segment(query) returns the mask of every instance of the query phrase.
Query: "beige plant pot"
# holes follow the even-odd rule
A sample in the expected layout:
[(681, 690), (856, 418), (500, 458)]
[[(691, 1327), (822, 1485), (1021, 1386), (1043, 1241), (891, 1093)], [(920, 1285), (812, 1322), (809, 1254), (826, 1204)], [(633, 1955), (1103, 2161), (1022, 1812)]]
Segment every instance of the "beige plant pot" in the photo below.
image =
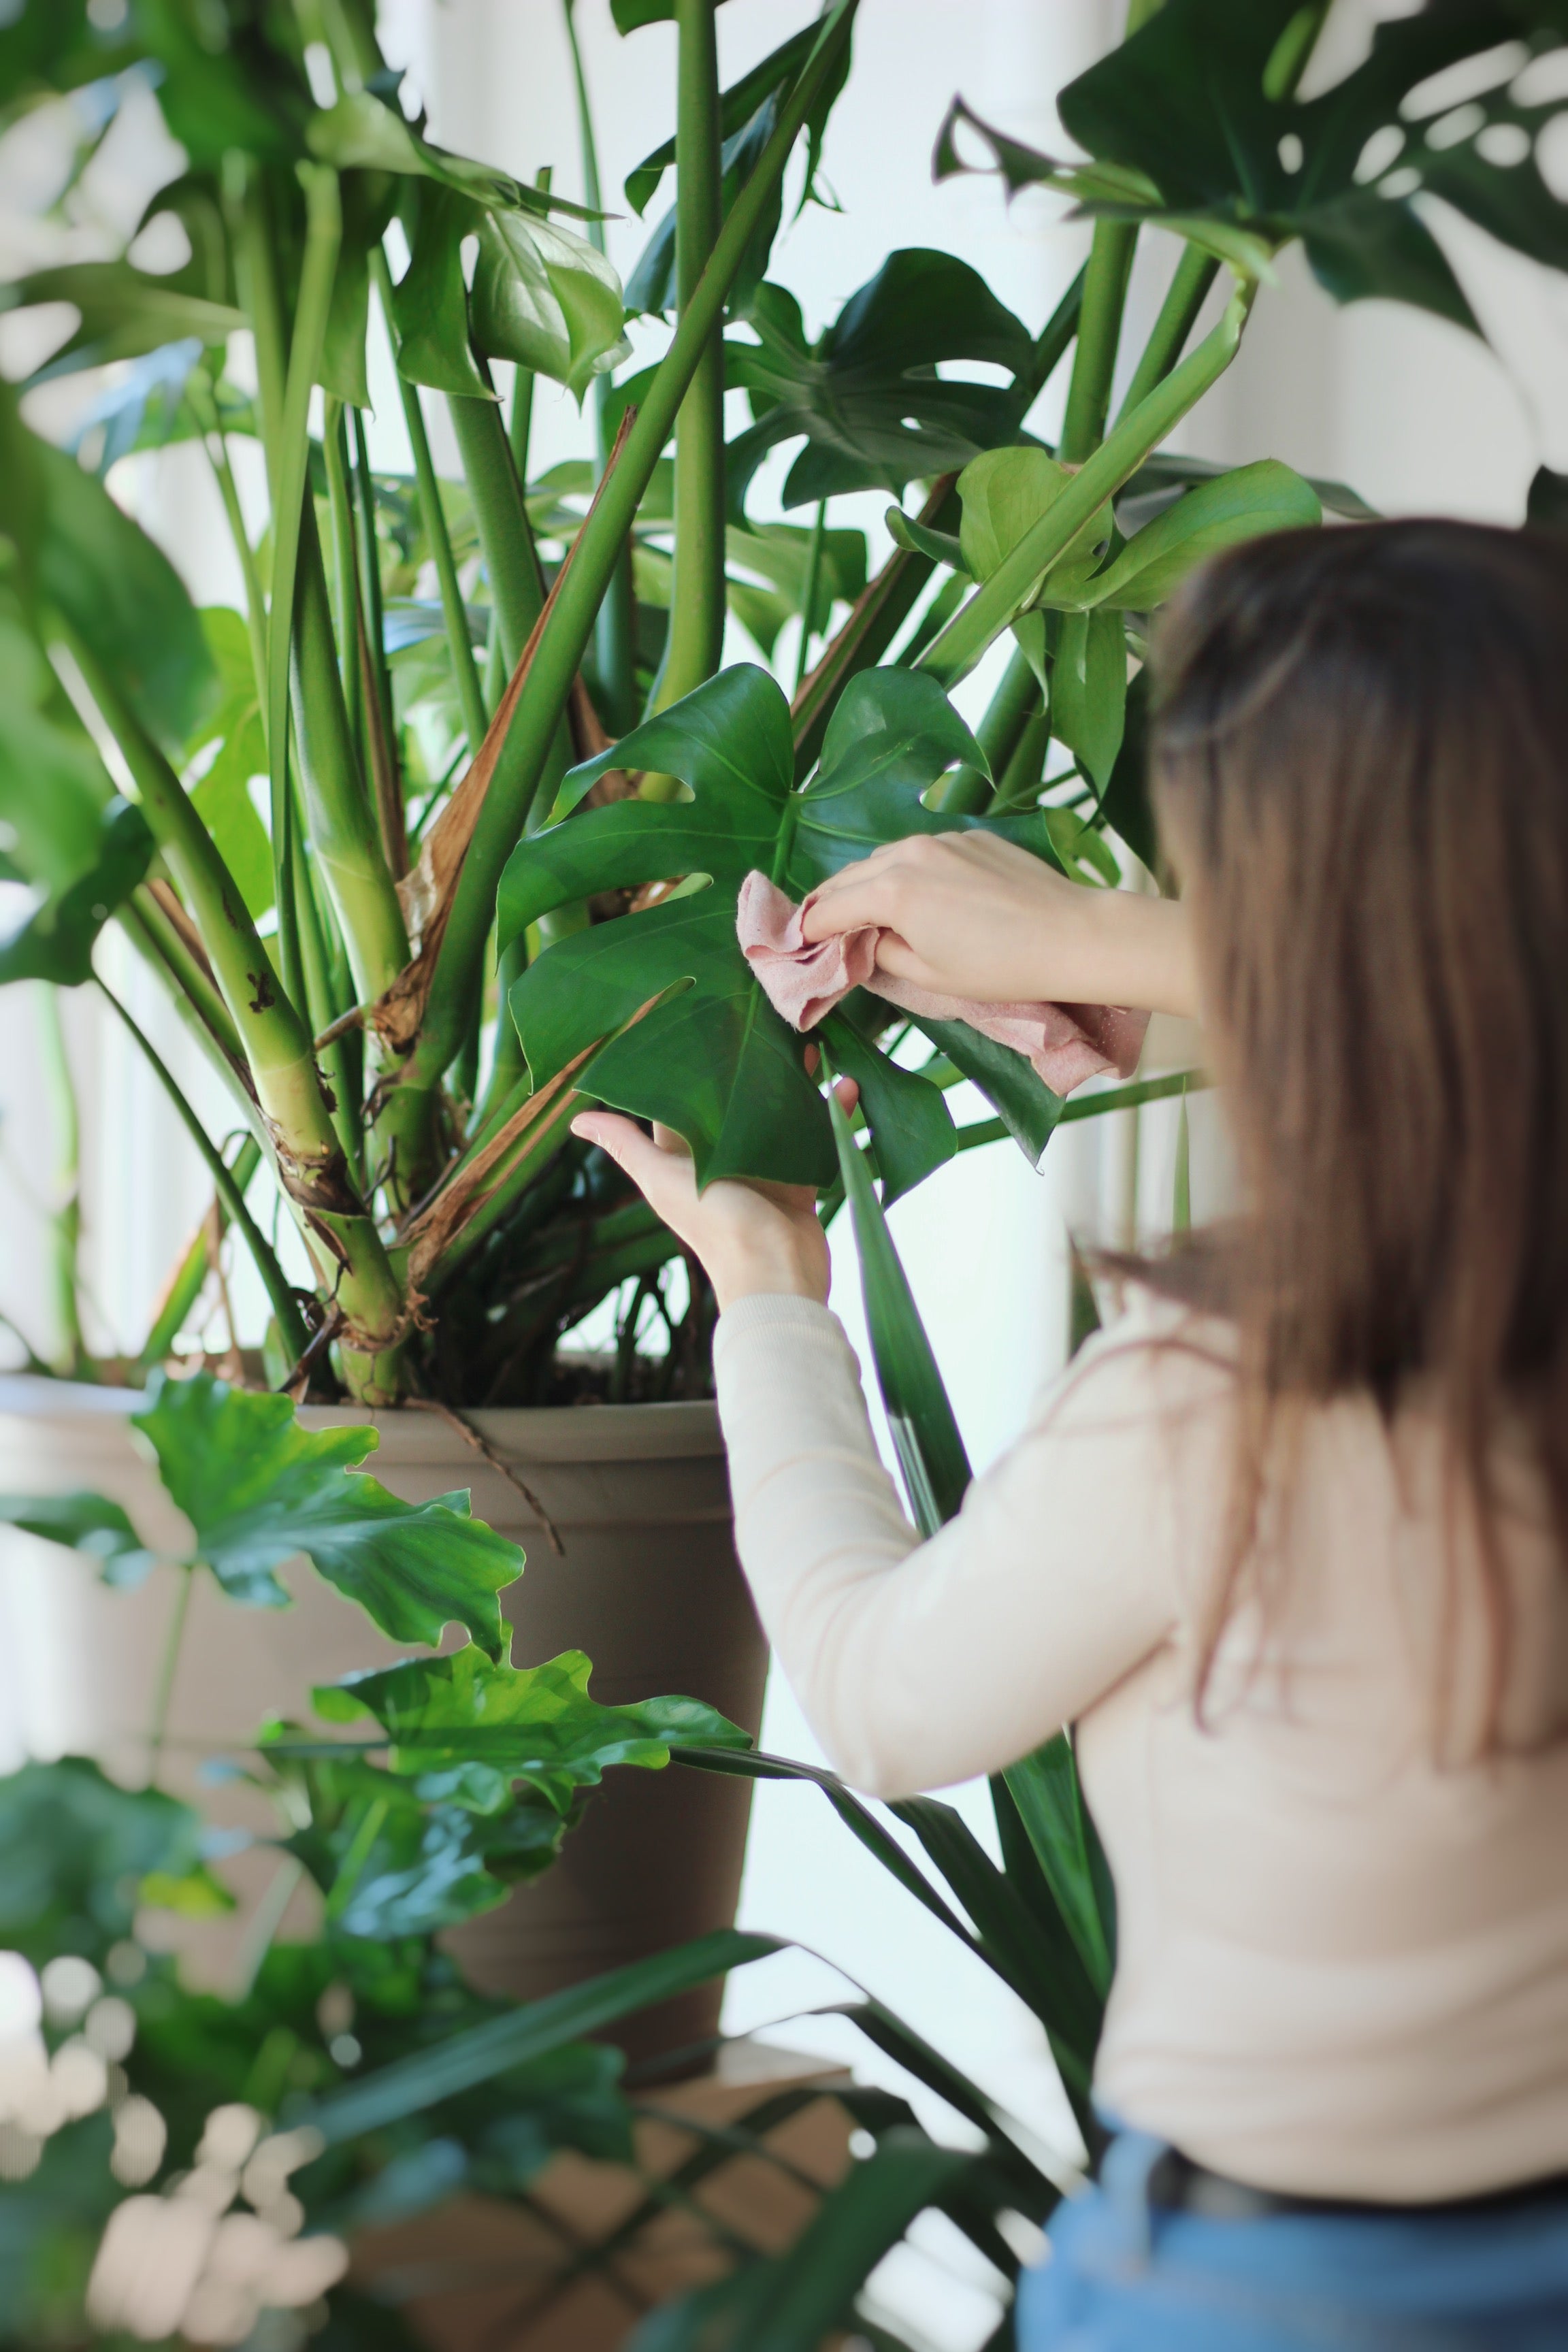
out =
[[(468, 1486), (475, 1514), (525, 1547), (527, 1572), (502, 1598), (521, 1664), (580, 1647), (594, 1660), (593, 1695), (607, 1704), (678, 1692), (705, 1700), (755, 1735), (760, 1722), (766, 1651), (735, 1557), (722, 1444), (710, 1403), (482, 1412), (470, 1419), (549, 1513), (564, 1547), (558, 1558), (517, 1488), (436, 1414), (306, 1407), (300, 1418), (312, 1429), (376, 1420), (381, 1444), (364, 1466), (411, 1502)], [(452, 1937), (466, 1969), (480, 1985), (528, 2000), (731, 1922), (740, 1886), (751, 1783), (675, 1767), (613, 1771), (551, 1871)], [(140, 1779), (174, 1587), (165, 1571), (130, 1594), (107, 1590), (81, 1559), (0, 1528), (0, 1736), (10, 1754), (91, 1753), (120, 1778)], [(209, 1817), (265, 1830), (251, 1792), (203, 1787), (199, 1768), (211, 1753), (236, 1755), (269, 1713), (308, 1719), (310, 1686), (405, 1654), (301, 1562), (280, 1575), (294, 1599), (286, 1612), (240, 1609), (205, 1574), (195, 1583), (169, 1710), (164, 1784), (199, 1800)], [(88, 1487), (120, 1500), (152, 1542), (178, 1553), (191, 1538), (133, 1442), (134, 1394), (24, 1378), (0, 1381), (0, 1492), (45, 1493)], [(633, 2021), (623, 2039), (637, 2056), (679, 2048), (713, 2032), (721, 1988), (713, 1986)], [(265, 1882), (269, 1857), (239, 1855), (230, 1870), (245, 1896)], [(207, 1968), (220, 1978), (244, 1921), (207, 1950)]]

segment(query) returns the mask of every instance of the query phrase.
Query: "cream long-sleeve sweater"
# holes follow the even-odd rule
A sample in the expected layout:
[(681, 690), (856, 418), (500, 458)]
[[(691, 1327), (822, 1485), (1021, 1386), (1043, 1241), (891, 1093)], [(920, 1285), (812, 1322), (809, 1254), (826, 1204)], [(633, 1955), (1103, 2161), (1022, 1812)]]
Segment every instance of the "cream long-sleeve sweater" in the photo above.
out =
[[(1135, 1293), (1132, 1306), (1039, 1400), (1019, 1444), (972, 1488), (959, 1518), (926, 1543), (910, 1528), (874, 1446), (855, 1360), (836, 1317), (807, 1300), (754, 1296), (721, 1318), (714, 1356), (742, 1559), (777, 1655), (827, 1754), (853, 1786), (889, 1797), (1005, 1767), (1068, 1723), (1118, 1889), (1120, 1958), (1096, 2074), (1103, 2105), (1215, 2169), (1282, 2191), (1399, 2202), (1445, 2200), (1568, 2169), (1568, 1743), (1552, 1745), (1568, 1695), (1568, 1614), (1534, 1477), (1520, 1454), (1500, 1465), (1517, 1619), (1501, 1757), (1473, 1760), (1486, 1682), (1474, 1548), (1455, 1526), (1433, 1428), (1410, 1414), (1391, 1434), (1368, 1402), (1317, 1409), (1301, 1426), (1291, 1496), (1264, 1550), (1276, 1601), (1241, 1606), (1223, 1636), (1200, 1723), (1193, 1701), (1203, 1604), (1224, 1558), (1234, 1446), (1235, 1381), (1227, 1330)], [(1443, 1591), (1451, 1593), (1457, 1668), (1443, 1706)]]

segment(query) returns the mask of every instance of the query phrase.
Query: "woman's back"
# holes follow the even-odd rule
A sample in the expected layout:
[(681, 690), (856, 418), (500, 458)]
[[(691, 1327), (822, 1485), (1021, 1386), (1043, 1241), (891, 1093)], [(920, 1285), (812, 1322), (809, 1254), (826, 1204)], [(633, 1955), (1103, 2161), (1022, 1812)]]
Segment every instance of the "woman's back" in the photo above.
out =
[(1568, 1748), (1551, 1741), (1563, 1709), (1567, 1608), (1542, 1485), (1521, 1446), (1499, 1461), (1500, 1527), (1515, 1615), (1500, 1748), (1479, 1753), (1488, 1697), (1474, 1623), (1486, 1590), (1444, 1471), (1440, 1429), (1413, 1408), (1390, 1430), (1369, 1398), (1310, 1408), (1295, 1434), (1289, 1507), (1262, 1538), (1273, 1605), (1247, 1601), (1226, 1624), (1199, 1715), (1193, 1706), (1207, 1587), (1223, 1546), (1236, 1404), (1230, 1334), (1143, 1297), (1080, 1366), (1073, 1417), (1098, 1415), (1124, 1430), (1129, 1477), (1148, 1481), (1147, 1567), (1173, 1583), (1172, 1635), (1080, 1722), (1079, 1760), (1119, 1887), (1119, 1965), (1096, 2076), (1101, 2098), (1218, 2171), (1301, 2193), (1415, 2202), (1568, 2169)]

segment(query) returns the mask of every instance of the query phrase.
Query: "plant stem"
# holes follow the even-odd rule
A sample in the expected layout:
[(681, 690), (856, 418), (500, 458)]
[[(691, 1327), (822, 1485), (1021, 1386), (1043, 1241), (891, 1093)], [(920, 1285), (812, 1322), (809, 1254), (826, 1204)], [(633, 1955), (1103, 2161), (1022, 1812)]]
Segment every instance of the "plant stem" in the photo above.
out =
[(57, 989), (44, 982), (38, 999), (44, 1073), (55, 1124), (55, 1204), (50, 1213), (55, 1306), (60, 1345), (58, 1368), (68, 1377), (80, 1378), (89, 1361), (81, 1321), (79, 1285), (79, 1255), (81, 1225), (79, 1180), (79, 1119), (77, 1095), (69, 1063)]
[(373, 1403), (396, 1393), (391, 1351), (401, 1344), (407, 1328), (401, 1286), (375, 1226), (349, 1176), (315, 1067), (312, 1043), (293, 1003), (279, 995), (268, 956), (226, 865), (168, 762), (119, 695), (118, 689), (80, 638), (72, 638), (72, 650), (100, 714), (124, 755), (144, 812), (181, 887), (246, 1053), (284, 1186), (326, 1288), (333, 1288), (350, 1326), (342, 1355), (351, 1389)]
[(340, 668), (349, 730), (362, 772), (368, 772), (368, 734), (363, 706), (363, 684), (358, 656), (359, 613), (357, 547), (348, 470), (346, 422), (343, 403), (333, 399), (327, 401), (323, 429), (323, 450), (328, 486), (333, 551), (332, 581), (335, 633), (340, 654)]
[(520, 482), (497, 401), (447, 394), (447, 406), (472, 502), (499, 630), (503, 662), (509, 677), (544, 604), (544, 583), (527, 520)]
[[(487, 719), (468, 629), (468, 619), (423, 415), (418, 387), (398, 371), (397, 383), (412, 450), (419, 509), (437, 576), (458, 698), (471, 757), (483, 739)], [(395, 355), (396, 344), (390, 273), (384, 252), (370, 254), (371, 273)]]
[(1035, 341), (1028, 364), (1021, 371), (1014, 387), (1018, 422), (1022, 421), (1072, 342), (1078, 331), (1087, 265), (1080, 268)]
[(235, 240), (237, 272), (241, 303), (250, 319), (254, 341), (262, 442), (276, 514), (279, 482), (279, 452), (286, 402), (287, 338), (275, 257), (275, 230), (264, 169), (253, 160), (240, 163), (246, 176), (238, 207), (238, 233)]
[(945, 813), (982, 814), (989, 807), (1022, 734), (1040, 699), (1040, 690), (1029, 663), (1020, 648), (1016, 646), (986, 711), (975, 731), (976, 740), (986, 755), (991, 781), (977, 768), (962, 766), (946, 781), (935, 803)]
[(195, 1570), (190, 1563), (174, 1563), (178, 1584), (157, 1672), (148, 1733), (149, 1762), (147, 1787), (157, 1787), (173, 1694), (187, 1619)]
[(996, 635), (1014, 618), (1037, 579), (1059, 556), (1076, 534), (1224, 372), (1235, 356), (1255, 289), (1239, 284), (1222, 319), (1198, 346), (1119, 424), (1048, 509), (923, 654), (916, 667), (929, 669), (947, 687), (967, 672)]
[(726, 294), (812, 105), (848, 37), (858, 0), (832, 0), (822, 28), (753, 172), (730, 212), (703, 278), (683, 314), (622, 450), (576, 542), (575, 555), (536, 648), (530, 677), (494, 772), (462, 868), (441, 949), (423, 1034), (408, 1066), (409, 1075), (433, 1086), (452, 1058), (464, 1033), (479, 978), (500, 877), (535, 798), (574, 676), (594, 627), (599, 603), (694, 372), (722, 313)]
[[(303, 1001), (291, 867), (293, 861), (289, 782), (290, 656), (295, 618), (295, 594), (308, 488), (309, 406), (323, 340), (341, 236), (341, 205), (337, 176), (327, 165), (301, 166), (307, 205), (307, 225), (295, 319), (288, 362), (280, 425), (269, 440), (273, 478), (273, 539), (267, 719), (275, 894), (284, 992), (298, 1005)], [(314, 536), (313, 502), (309, 529)]]
[(247, 530), (220, 419), (205, 378), (198, 368), (187, 381), (186, 396), (201, 428), (203, 443), (224, 507), (231, 536), (241, 568), (246, 597), (246, 617), (259, 707), (265, 721), (268, 674), (266, 604), (256, 558)]
[(827, 501), (825, 497), (818, 503), (809, 547), (801, 618), (802, 623), (794, 692), (799, 694), (808, 671), (808, 656), (813, 635), (813, 616), (818, 595), (826, 533)]
[[(214, 1223), (218, 1245), (230, 1222), (221, 1196), (214, 1200), (212, 1218), (205, 1217), (169, 1283), (152, 1328), (138, 1356), (138, 1368), (145, 1374), (169, 1356), (178, 1334), (195, 1302), (213, 1263), (208, 1238)], [(253, 1137), (243, 1138), (231, 1171), (236, 1188), (243, 1197), (261, 1160), (260, 1148)]]
[(370, 463), (363, 414), (356, 408), (353, 413), (353, 458), (356, 488), (355, 514), (361, 575), (361, 595), (373, 677), (381, 709), (385, 741), (390, 748), (395, 745), (395, 711), (384, 652), (384, 623), (378, 544), (375, 524), (374, 483)]
[[(674, 509), (675, 541), (669, 626), (651, 709), (662, 710), (702, 684), (720, 666), (726, 606), (722, 320), (716, 310), (680, 407), (676, 430)], [(722, 144), (716, 48), (715, 0), (674, 0), (679, 35), (676, 231), (677, 290), (679, 316), (687, 318), (720, 234), (721, 220), (721, 149)], [(643, 785), (645, 796), (668, 798), (674, 788), (667, 779), (648, 780)]]
[(1188, 243), (1180, 256), (1173, 279), (1121, 405), (1119, 419), (1127, 416), (1176, 364), (1219, 268), (1217, 259)]
[(190, 1027), (243, 1108), (253, 1113), (255, 1107), (244, 1051), (222, 995), (180, 937), (153, 893), (143, 884), (116, 912), (116, 919), (132, 944), (165, 982)]
[(95, 982), (137, 1043), (202, 1157), (229, 1219), (242, 1234), (277, 1318), (283, 1342), (298, 1355), (309, 1338), (294, 1293), (272, 1249), (250, 1213), (240, 1186), (211, 1140), (171, 1071), (129, 1011), (100, 979)]
[[(626, 542), (601, 604), (595, 631), (595, 663), (607, 728), (617, 738), (636, 724), (635, 623), (631, 545)], [(601, 184), (590, 101), (574, 17), (574, 0), (562, 0), (573, 62), (578, 110), (584, 202), (595, 213), (602, 209)], [(615, 426), (612, 412), (615, 391), (608, 373), (595, 377), (596, 478), (602, 478), (613, 444)], [(587, 238), (602, 255), (606, 249), (603, 221), (595, 219), (584, 225)], [(515, 435), (516, 405), (514, 394), (514, 449), (520, 478), (526, 486), (526, 437), (520, 450)]]
[(1081, 464), (1099, 446), (1104, 435), (1128, 282), (1137, 237), (1136, 224), (1101, 218), (1096, 222), (1084, 282), (1073, 369), (1058, 455), (1064, 463)]

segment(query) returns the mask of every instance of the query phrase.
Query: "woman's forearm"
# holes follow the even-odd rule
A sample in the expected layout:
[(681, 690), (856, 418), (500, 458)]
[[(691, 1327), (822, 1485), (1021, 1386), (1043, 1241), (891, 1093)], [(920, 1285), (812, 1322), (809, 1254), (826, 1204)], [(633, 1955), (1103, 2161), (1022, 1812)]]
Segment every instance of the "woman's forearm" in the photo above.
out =
[(1051, 920), (1035, 926), (1030, 936), (1031, 997), (1046, 1001), (1114, 1004), (1192, 1018), (1199, 1018), (1197, 977), (1189, 914), (1181, 902), (1135, 892), (1070, 886), (1071, 895), (1058, 894)]

